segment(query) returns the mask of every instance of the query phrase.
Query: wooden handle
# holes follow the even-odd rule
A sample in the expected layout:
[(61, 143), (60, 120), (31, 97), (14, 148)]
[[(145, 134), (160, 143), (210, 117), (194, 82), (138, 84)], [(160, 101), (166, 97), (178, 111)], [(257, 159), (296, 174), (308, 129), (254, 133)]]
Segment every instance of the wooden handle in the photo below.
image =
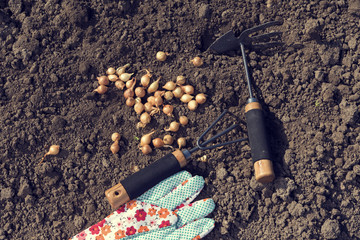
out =
[(255, 175), (255, 179), (259, 182), (264, 184), (267, 183), (272, 182), (275, 178), (275, 174), (274, 174), (272, 161), (267, 159), (261, 159), (263, 160), (259, 160), (254, 163)]
[(261, 106), (258, 102), (250, 102), (245, 107), (245, 114), (246, 116), (248, 133), (251, 150), (252, 158), (253, 164), (254, 162), (255, 176), (256, 180), (262, 183), (266, 183), (270, 182), (274, 180), (275, 176), (273, 169), (273, 165), (270, 157), (270, 150), (268, 144), (266, 133), (265, 124), (263, 113)]
[(154, 162), (148, 166), (122, 180), (120, 183), (105, 191), (105, 194), (112, 208), (115, 209), (119, 208), (120, 206), (130, 200), (138, 197), (145, 192), (163, 180), (180, 171), (187, 163), (186, 159), (184, 155), (181, 150), (177, 150), (169, 154)]
[(118, 184), (105, 191), (105, 194), (112, 208), (112, 209), (116, 209), (117, 206), (120, 206), (124, 204), (129, 201), (130, 201), (130, 198), (125, 189), (121, 183)]

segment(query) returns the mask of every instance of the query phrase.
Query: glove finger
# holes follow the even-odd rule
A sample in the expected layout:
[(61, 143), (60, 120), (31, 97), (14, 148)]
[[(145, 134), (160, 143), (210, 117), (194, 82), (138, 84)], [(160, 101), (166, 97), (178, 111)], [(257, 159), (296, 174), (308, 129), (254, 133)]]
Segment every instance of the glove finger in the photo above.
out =
[(195, 176), (185, 181), (179, 185), (168, 194), (162, 198), (158, 200), (157, 205), (162, 207), (165, 208), (173, 210), (178, 206), (181, 204), (185, 202), (190, 198), (194, 198), (194, 195), (198, 195), (204, 186), (205, 182), (202, 176)]
[(191, 222), (197, 219), (199, 219), (203, 218), (212, 212), (215, 208), (215, 204), (213, 200), (213, 199), (208, 198), (206, 199), (200, 200), (198, 201), (181, 208), (175, 211), (178, 217), (178, 220), (176, 224), (178, 228), (183, 227), (182, 226)]
[(187, 224), (183, 227), (176, 230), (170, 235), (169, 235), (164, 239), (167, 240), (183, 240), (200, 239), (207, 235), (215, 226), (215, 221), (212, 219), (207, 218), (203, 218), (195, 221), (189, 224)]
[(185, 171), (182, 171), (176, 174), (175, 174), (168, 178), (162, 181), (158, 184), (143, 194), (139, 197), (137, 199), (142, 201), (151, 202), (151, 203), (163, 197), (169, 193), (176, 187), (180, 184), (193, 176), (189, 172)]

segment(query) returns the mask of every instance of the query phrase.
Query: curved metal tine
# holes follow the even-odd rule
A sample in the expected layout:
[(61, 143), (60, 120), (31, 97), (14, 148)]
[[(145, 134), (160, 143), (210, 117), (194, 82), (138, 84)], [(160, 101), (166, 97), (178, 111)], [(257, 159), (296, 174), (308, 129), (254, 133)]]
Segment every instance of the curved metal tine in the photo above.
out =
[(201, 141), (204, 137), (213, 127), (228, 111), (229, 110), (226, 110), (215, 120), (214, 121), (200, 136), (197, 141), (197, 144), (198, 146), (202, 144), (198, 144), (200, 143), (200, 139)]
[(269, 27), (277, 25), (281, 25), (282, 23), (282, 21), (272, 21), (250, 28), (245, 30), (240, 34), (239, 39), (241, 39), (249, 37), (250, 34), (258, 31), (263, 30)]
[(265, 41), (271, 38), (272, 37), (281, 37), (283, 33), (281, 32), (270, 32), (272, 33), (261, 34), (263, 35), (258, 35), (250, 37), (252, 41)]
[(217, 122), (229, 111), (225, 110), (213, 123), (209, 126), (199, 138), (197, 141), (197, 146), (200, 147), (198, 148), (203, 150), (208, 149), (213, 149), (213, 148), (222, 146), (237, 142), (243, 141), (247, 140), (247, 138), (239, 139), (228, 142), (223, 143), (207, 147), (205, 146), (209, 143), (215, 140), (221, 136), (228, 133), (229, 132), (235, 128), (239, 126), (239, 124), (233, 124), (232, 126), (217, 134), (208, 140), (202, 143), (200, 143), (208, 132), (212, 129)]
[(208, 140), (202, 143), (199, 142), (200, 138), (197, 142), (197, 146), (198, 144), (199, 149), (204, 150), (211, 149), (226, 145), (230, 144), (247, 140), (249, 138), (243, 138), (230, 141), (214, 145), (206, 147), (207, 144), (214, 141), (221, 136), (226, 134), (235, 128), (239, 126), (238, 124), (235, 124), (225, 130), (214, 136)]

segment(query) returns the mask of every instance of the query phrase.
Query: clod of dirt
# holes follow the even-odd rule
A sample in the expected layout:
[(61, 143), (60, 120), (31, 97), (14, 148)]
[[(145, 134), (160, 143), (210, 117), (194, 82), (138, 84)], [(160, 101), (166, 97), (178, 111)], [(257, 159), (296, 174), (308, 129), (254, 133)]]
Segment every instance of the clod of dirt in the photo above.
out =
[(221, 167), (223, 168), (219, 168), (216, 170), (216, 174), (217, 178), (221, 179), (219, 180), (224, 180), (228, 174), (225, 168)]
[(22, 11), (23, 5), (22, 0), (9, 0), (8, 3), (9, 8), (12, 13), (16, 15), (20, 13)]
[(322, 90), (321, 94), (323, 102), (333, 102), (334, 100), (334, 96), (336, 91), (336, 87), (333, 84), (329, 83), (323, 83), (321, 86)]
[(199, 18), (208, 18), (210, 13), (210, 9), (208, 4), (201, 4), (198, 10), (198, 14)]
[(344, 151), (344, 156), (345, 162), (343, 166), (343, 169), (349, 169), (351, 168), (358, 163), (358, 161), (360, 158), (360, 145), (349, 145)]
[(341, 113), (341, 118), (344, 124), (352, 124), (356, 123), (359, 117), (359, 110), (356, 104), (349, 104), (344, 98), (339, 105)]
[(274, 182), (276, 196), (277, 196), (283, 200), (285, 201), (289, 199), (291, 193), (297, 188), (294, 181), (292, 179), (288, 178), (278, 177)]
[(79, 216), (75, 216), (73, 222), (76, 227), (80, 229), (84, 226), (85, 222), (85, 219), (83, 217)]
[(348, 11), (351, 13), (355, 14), (359, 14), (360, 6), (360, 0), (349, 0), (348, 5)]
[(322, 19), (310, 19), (305, 23), (305, 27), (304, 32), (307, 40), (317, 39), (316, 40), (320, 39), (320, 35), (324, 24), (324, 20)]
[(342, 144), (344, 141), (345, 137), (343, 133), (341, 132), (334, 132), (331, 137), (331, 138), (335, 144)]
[(329, 219), (325, 221), (321, 228), (321, 232), (322, 236), (326, 239), (335, 239), (339, 236), (340, 232), (340, 228), (339, 223), (337, 220), (331, 220)]
[(289, 207), (287, 207), (290, 214), (295, 217), (299, 217), (302, 216), (305, 211), (305, 209), (302, 204), (298, 203), (294, 201), (293, 201), (287, 206)]
[(343, 74), (343, 70), (341, 66), (336, 65), (332, 67), (329, 73), (328, 78), (329, 82), (335, 85), (336, 86), (341, 82), (342, 74)]
[(26, 180), (22, 180), (21, 182), (20, 180), (20, 187), (17, 195), (22, 198), (24, 198), (30, 194), (32, 193), (31, 187), (30, 186)]
[(14, 197), (14, 192), (12, 188), (10, 187), (6, 188), (3, 188), (1, 191), (1, 200), (7, 200), (12, 199), (13, 195)]
[(322, 61), (324, 65), (329, 66), (337, 64), (339, 62), (340, 54), (340, 48), (338, 47), (333, 47), (329, 46), (321, 45), (318, 52)]
[(321, 186), (330, 187), (332, 185), (332, 181), (330, 176), (329, 175), (328, 171), (320, 171), (322, 172), (317, 172), (316, 174), (315, 181)]

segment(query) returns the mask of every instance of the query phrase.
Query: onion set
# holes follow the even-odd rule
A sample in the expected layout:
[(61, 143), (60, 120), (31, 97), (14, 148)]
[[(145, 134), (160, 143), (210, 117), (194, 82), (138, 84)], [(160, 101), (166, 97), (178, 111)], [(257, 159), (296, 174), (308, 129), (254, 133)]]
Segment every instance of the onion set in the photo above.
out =
[(40, 164), (41, 164), (47, 155), (56, 155), (58, 154), (60, 150), (60, 146), (58, 145), (51, 145), (48, 152), (45, 154), (39, 163)]
[(159, 61), (165, 61), (167, 57), (169, 54), (169, 53), (161, 51), (158, 51), (156, 54), (156, 59)]
[(104, 85), (100, 85), (92, 92), (97, 92), (99, 94), (105, 94), (107, 92), (108, 88), (108, 87)]
[(203, 65), (203, 61), (200, 57), (196, 57), (191, 60), (191, 61), (195, 67), (199, 67)]
[(148, 87), (148, 86), (150, 82), (150, 80), (152, 76), (149, 70), (145, 69), (144, 69), (146, 72), (146, 74), (142, 76), (140, 80), (140, 84), (144, 87)]
[(151, 138), (152, 134), (153, 134), (156, 132), (154, 131), (151, 132), (142, 136), (140, 140), (140, 146), (148, 145), (150, 144), (152, 139)]
[(167, 131), (176, 132), (179, 130), (180, 125), (181, 124), (175, 121), (173, 121), (172, 123), (171, 121), (169, 128), (163, 130)]
[(107, 76), (99, 76), (101, 77), (97, 77), (97, 78), (99, 85), (108, 85), (109, 84), (109, 80)]

